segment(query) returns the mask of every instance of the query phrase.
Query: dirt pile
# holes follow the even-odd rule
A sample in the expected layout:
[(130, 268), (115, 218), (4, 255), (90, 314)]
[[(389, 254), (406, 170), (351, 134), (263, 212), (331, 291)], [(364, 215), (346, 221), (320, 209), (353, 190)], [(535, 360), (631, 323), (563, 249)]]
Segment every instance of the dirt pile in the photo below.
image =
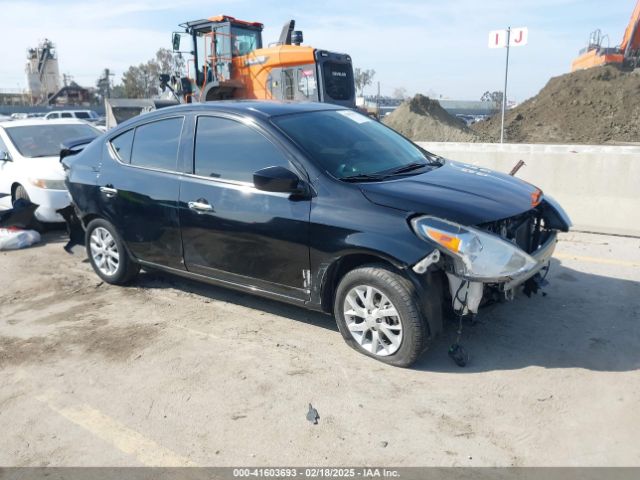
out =
[(433, 100), (418, 93), (416, 96), (400, 105), (397, 109), (383, 119), (383, 123), (396, 130), (412, 140), (419, 141), (444, 141), (467, 142), (479, 141), (483, 135), (475, 132), (468, 128), (464, 122), (449, 114), (442, 108), (437, 100)]
[[(574, 143), (595, 144), (625, 142), (640, 142), (640, 74), (624, 72), (610, 66), (596, 68), (575, 72), (552, 78), (536, 96), (507, 112), (505, 120), (505, 141), (515, 143)], [(500, 114), (472, 126), (479, 133), (498, 138), (500, 134)]]

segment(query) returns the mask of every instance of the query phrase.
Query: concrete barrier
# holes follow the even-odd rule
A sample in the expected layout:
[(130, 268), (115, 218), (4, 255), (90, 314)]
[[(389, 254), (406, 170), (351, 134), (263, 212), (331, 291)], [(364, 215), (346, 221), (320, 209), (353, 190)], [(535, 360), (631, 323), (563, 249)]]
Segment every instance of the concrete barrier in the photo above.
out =
[(537, 144), (498, 144), (435, 142), (417, 142), (422, 147), (443, 157), (508, 173), (519, 159), (526, 163), (516, 175), (537, 186), (560, 202), (571, 217), (575, 230), (636, 236), (640, 237), (640, 147), (636, 146), (543, 145)]

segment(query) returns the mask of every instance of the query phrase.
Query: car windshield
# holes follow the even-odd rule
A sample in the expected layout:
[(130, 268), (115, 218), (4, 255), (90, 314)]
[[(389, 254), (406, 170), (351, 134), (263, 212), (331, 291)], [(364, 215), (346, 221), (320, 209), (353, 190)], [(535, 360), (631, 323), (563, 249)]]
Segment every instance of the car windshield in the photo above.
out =
[(336, 178), (346, 180), (375, 180), (398, 174), (422, 173), (426, 167), (437, 164), (436, 157), (421, 149), (397, 133), (368, 117), (351, 110), (335, 110), (299, 113), (274, 117), (271, 121), (299, 146), (308, 153), (312, 160)]
[(6, 127), (6, 132), (16, 148), (23, 157), (33, 158), (38, 157), (55, 156), (59, 155), (61, 145), (64, 141), (81, 138), (96, 137), (102, 132), (88, 125), (82, 124), (52, 124), (50, 125), (40, 125), (16, 126)]

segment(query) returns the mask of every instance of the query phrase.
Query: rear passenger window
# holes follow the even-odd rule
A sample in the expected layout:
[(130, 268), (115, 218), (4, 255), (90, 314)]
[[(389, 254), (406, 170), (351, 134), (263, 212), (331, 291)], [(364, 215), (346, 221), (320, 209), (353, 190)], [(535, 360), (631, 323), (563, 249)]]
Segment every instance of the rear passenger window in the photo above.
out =
[(277, 147), (262, 135), (252, 128), (236, 121), (214, 117), (199, 117), (197, 124), (195, 148), (195, 157), (194, 166), (195, 174), (200, 176), (245, 182), (253, 184), (253, 173), (260, 169), (272, 166), (281, 166), (288, 167), (289, 163)]
[(124, 163), (130, 163), (131, 157), (131, 153), (134, 135), (134, 130), (132, 129), (122, 134), (111, 140), (111, 144), (117, 155), (120, 160)]
[(70, 113), (61, 113), (61, 117), (64, 118), (73, 118), (72, 114)]
[(183, 121), (183, 117), (162, 120), (137, 127), (135, 133), (130, 161), (132, 165), (164, 170), (176, 170), (178, 149)]

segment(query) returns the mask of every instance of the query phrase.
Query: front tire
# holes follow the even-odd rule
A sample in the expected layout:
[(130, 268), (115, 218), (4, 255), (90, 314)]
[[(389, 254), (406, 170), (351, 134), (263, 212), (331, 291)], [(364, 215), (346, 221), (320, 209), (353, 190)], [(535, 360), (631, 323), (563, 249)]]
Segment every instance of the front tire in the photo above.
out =
[(111, 284), (122, 285), (128, 283), (136, 277), (140, 270), (140, 266), (132, 260), (114, 226), (108, 221), (101, 219), (95, 219), (88, 224), (86, 231), (86, 249), (89, 260), (96, 274), (104, 281)]
[(428, 345), (429, 337), (428, 326), (420, 310), (416, 292), (411, 282), (385, 265), (373, 264), (359, 267), (347, 273), (340, 282), (335, 295), (334, 312), (339, 329), (347, 344), (358, 351), (385, 363), (401, 367), (407, 367), (413, 364)]

